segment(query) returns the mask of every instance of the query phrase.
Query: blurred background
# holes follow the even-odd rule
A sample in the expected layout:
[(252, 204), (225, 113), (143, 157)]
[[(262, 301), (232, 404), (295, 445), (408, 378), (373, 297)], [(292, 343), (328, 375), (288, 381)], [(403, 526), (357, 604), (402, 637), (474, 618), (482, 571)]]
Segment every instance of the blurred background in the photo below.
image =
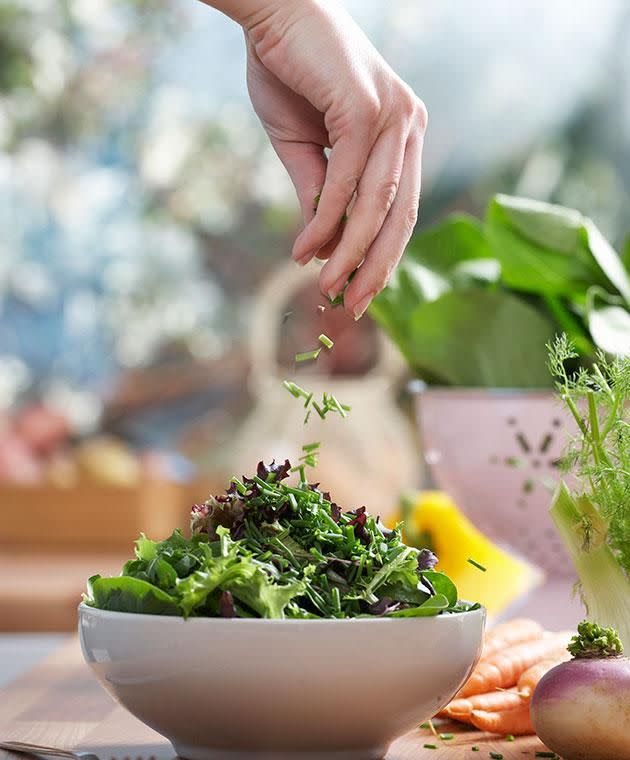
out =
[[(87, 574), (116, 572), (140, 529), (158, 535), (185, 521), (190, 504), (221, 488), (233, 472), (249, 472), (260, 458), (294, 456), (303, 443), (321, 434), (302, 427), (302, 414), (279, 384), (285, 375), (312, 387), (330, 387), (355, 410), (351, 421), (336, 420), (325, 432), (329, 453), (318, 475), (344, 503), (352, 499), (386, 515), (394, 513), (400, 491), (423, 484), (418, 443), (399, 393), (406, 381), (405, 367), (368, 318), (355, 325), (336, 312), (317, 310), (316, 271), (298, 272), (287, 259), (300, 223), (292, 187), (255, 118), (246, 94), (242, 33), (232, 22), (200, 3), (135, 0), (0, 0), (0, 627), (4, 630), (61, 630), (73, 627), (76, 598)], [(509, 192), (572, 206), (591, 216), (611, 242), (620, 246), (630, 229), (630, 6), (622, 0), (524, 0), (516, 5), (494, 0), (476, 2), (344, 2), (385, 58), (428, 104), (431, 126), (426, 140), (421, 225), (430, 224), (454, 209), (480, 213), (493, 192)], [(334, 338), (336, 349), (314, 368), (296, 369), (291, 358), (322, 331)], [(35, 614), (32, 600), (43, 567), (51, 570)]]

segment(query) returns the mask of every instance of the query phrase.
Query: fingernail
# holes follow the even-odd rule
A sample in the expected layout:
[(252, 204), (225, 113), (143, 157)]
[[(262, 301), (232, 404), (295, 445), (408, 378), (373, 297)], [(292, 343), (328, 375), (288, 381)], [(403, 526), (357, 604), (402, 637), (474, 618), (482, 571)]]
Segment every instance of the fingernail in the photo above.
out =
[(347, 281), (348, 276), (344, 274), (331, 286), (327, 292), (327, 295), (330, 300), (334, 300), (340, 293), (343, 289)]
[(354, 320), (357, 321), (361, 318), (367, 309), (372, 300), (376, 294), (376, 292), (370, 292), (365, 296), (354, 306), (353, 311)]

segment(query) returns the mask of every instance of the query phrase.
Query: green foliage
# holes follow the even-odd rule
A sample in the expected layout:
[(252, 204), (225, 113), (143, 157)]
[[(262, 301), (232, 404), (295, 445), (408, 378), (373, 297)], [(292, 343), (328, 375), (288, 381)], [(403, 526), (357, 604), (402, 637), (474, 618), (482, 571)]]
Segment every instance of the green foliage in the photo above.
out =
[(584, 621), (577, 626), (577, 635), (573, 636), (567, 648), (570, 654), (576, 658), (590, 658), (613, 657), (621, 655), (623, 651), (622, 643), (617, 632), (612, 627), (603, 627), (595, 623)]
[(556, 333), (565, 332), (573, 340), (581, 360), (587, 363), (598, 348), (615, 355), (630, 355), (630, 276), (622, 260), (589, 219), (571, 209), (498, 194), (489, 204), (484, 221), (455, 214), (439, 225), (414, 235), (405, 257), (386, 288), (372, 304), (371, 314), (397, 345), (414, 373), (428, 382), (459, 386), (504, 387), (544, 387), (549, 385), (544, 346)]
[(302, 478), (296, 487), (282, 482), (290, 475), (289, 461), (281, 465), (259, 463), (256, 477), (239, 480), (222, 496), (213, 497), (192, 511), (193, 536), (187, 539), (177, 530), (165, 541), (154, 542), (142, 535), (136, 544), (135, 558), (125, 564), (122, 576), (115, 578), (94, 578), (89, 582), (87, 604), (104, 609), (139, 613), (190, 616), (224, 616), (274, 618), (345, 618), (365, 615), (424, 616), (467, 611), (477, 607), (459, 601), (456, 587), (445, 574), (429, 569), (438, 560), (402, 543), (400, 530), (388, 531), (362, 509), (344, 512), (325, 494)]

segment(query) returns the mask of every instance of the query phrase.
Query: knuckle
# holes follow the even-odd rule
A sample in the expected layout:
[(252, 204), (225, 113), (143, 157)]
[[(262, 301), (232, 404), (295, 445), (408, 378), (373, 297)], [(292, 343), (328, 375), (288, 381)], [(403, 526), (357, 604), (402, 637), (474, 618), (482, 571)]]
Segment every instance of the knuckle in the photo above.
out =
[(381, 112), (381, 104), (379, 98), (373, 93), (366, 92), (362, 97), (360, 104), (357, 110), (360, 118), (367, 121), (367, 123), (377, 122)]
[(415, 102), (415, 119), (423, 135), (426, 131), (428, 124), (428, 111), (426, 106), (423, 101), (416, 97)]
[(396, 197), (398, 190), (398, 182), (394, 179), (388, 179), (376, 187), (376, 199), (379, 206), (384, 208), (387, 213), (389, 211)]
[(403, 219), (403, 227), (407, 236), (410, 237), (414, 229), (418, 219), (418, 204), (414, 201), (405, 212)]

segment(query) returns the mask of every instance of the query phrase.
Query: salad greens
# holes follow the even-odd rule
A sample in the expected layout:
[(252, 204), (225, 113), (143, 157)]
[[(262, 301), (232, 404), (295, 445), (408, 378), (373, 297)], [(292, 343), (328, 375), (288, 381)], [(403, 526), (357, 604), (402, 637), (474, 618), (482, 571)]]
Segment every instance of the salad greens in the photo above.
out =
[(630, 242), (620, 257), (591, 221), (572, 209), (498, 194), (489, 204), (483, 221), (461, 214), (450, 215), (443, 223), (415, 234), (403, 259), (385, 290), (375, 299), (369, 311), (398, 347), (414, 373), (428, 383), (477, 387), (549, 387), (544, 345), (562, 331), (572, 339), (580, 358), (586, 362), (600, 349), (615, 355), (630, 355)]
[(307, 618), (349, 618), (361, 616), (417, 617), (468, 611), (479, 607), (458, 600), (457, 589), (447, 576), (435, 570), (437, 559), (432, 552), (409, 547), (402, 542), (400, 527), (389, 531), (363, 507), (345, 512), (316, 484), (306, 482), (305, 467), (312, 465), (318, 444), (309, 444), (297, 468), (299, 482), (287, 483), (292, 469), (289, 461), (264, 465), (261, 461), (253, 477), (234, 478), (225, 494), (214, 496), (192, 509), (190, 539), (177, 530), (168, 539), (157, 542), (141, 536), (136, 543), (135, 558), (125, 563), (121, 577), (91, 577), (85, 603), (104, 610), (189, 617)]
[(575, 360), (576, 352), (565, 335), (549, 346), (551, 372), (557, 380), (557, 388), (565, 404), (577, 423), (578, 434), (571, 444), (563, 465), (578, 477), (579, 487), (572, 493), (565, 483), (561, 483), (555, 494), (550, 513), (575, 565), (579, 580), (579, 588), (589, 619), (603, 626), (611, 626), (617, 630), (625, 648), (630, 648), (630, 356), (607, 360), (601, 353), (591, 370), (581, 369), (575, 374), (568, 374), (566, 364)]

